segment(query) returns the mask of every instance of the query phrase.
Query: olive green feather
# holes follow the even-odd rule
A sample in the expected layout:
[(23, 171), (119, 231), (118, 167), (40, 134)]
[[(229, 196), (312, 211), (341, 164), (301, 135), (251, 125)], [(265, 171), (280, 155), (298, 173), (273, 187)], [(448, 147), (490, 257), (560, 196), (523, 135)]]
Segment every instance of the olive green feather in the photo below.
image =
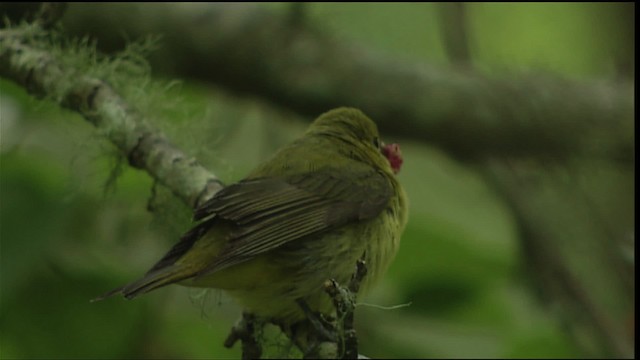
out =
[(382, 151), (376, 124), (357, 109), (341, 108), (326, 113), (317, 118), (302, 137), (281, 149), (242, 180), (223, 189), (194, 212), (194, 219), (201, 222), (182, 237), (141, 279), (107, 293), (98, 299), (118, 293), (130, 298), (172, 283), (223, 288), (257, 314), (294, 319), (304, 316), (295, 305), (295, 299), (305, 298), (313, 309), (324, 309), (331, 304), (322, 289), (323, 282), (331, 277), (343, 282), (349, 279), (357, 259), (366, 253), (369, 271), (364, 283), (371, 283), (380, 277), (395, 255), (407, 218), (406, 196)]

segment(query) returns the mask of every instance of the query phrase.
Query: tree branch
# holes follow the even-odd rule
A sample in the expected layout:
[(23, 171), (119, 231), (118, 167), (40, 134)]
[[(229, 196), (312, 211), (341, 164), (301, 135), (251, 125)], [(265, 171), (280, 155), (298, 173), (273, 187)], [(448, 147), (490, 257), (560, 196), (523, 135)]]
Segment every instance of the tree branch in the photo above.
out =
[(151, 126), (148, 120), (103, 80), (84, 76), (77, 77), (72, 69), (66, 67), (48, 52), (34, 46), (27, 41), (33, 29), (23, 28), (0, 30), (0, 77), (12, 80), (22, 86), (34, 96), (51, 98), (62, 106), (77, 112), (99, 129), (127, 158), (132, 166), (146, 171), (190, 206), (195, 207), (205, 201), (221, 188), (222, 184), (215, 175), (205, 169), (193, 158), (188, 156), (171, 144), (163, 134)]
[(450, 62), (462, 69), (471, 65), (471, 50), (470, 52), (467, 18), (467, 5), (462, 2), (440, 2), (437, 5), (441, 35), (445, 50)]
[[(565, 325), (586, 357), (609, 357), (628, 358), (634, 355), (633, 336), (626, 321), (634, 316), (634, 288), (627, 285), (628, 277), (633, 278), (633, 270), (625, 273), (623, 254), (620, 250), (621, 240), (619, 236), (605, 231), (606, 221), (595, 216), (589, 206), (590, 196), (597, 197), (594, 193), (606, 191), (606, 196), (615, 198), (622, 196), (616, 192), (627, 193), (629, 187), (619, 180), (616, 184), (619, 190), (593, 189), (585, 193), (580, 178), (597, 175), (575, 164), (565, 167), (542, 167), (535, 163), (519, 162), (489, 161), (481, 169), (488, 183), (511, 209), (517, 221), (521, 246), (522, 257), (541, 298)], [(617, 215), (615, 225), (620, 232), (630, 228), (633, 232), (632, 214)], [(611, 206), (600, 205), (602, 211), (612, 211)], [(568, 179), (567, 172), (578, 173)], [(622, 209), (633, 205), (619, 204)], [(598, 171), (606, 171), (602, 165)]]
[[(308, 116), (315, 115), (341, 104), (361, 108), (374, 118), (385, 135), (406, 137), (429, 142), (463, 159), (478, 159), (493, 156), (533, 156), (546, 159), (556, 159), (574, 155), (610, 158), (629, 164), (634, 158), (633, 116), (634, 96), (632, 84), (575, 81), (537, 74), (498, 76), (398, 61), (319, 30), (310, 19), (301, 24), (291, 25), (288, 14), (274, 13), (257, 4), (179, 4), (167, 3), (154, 6), (130, 4), (72, 4), (65, 18), (65, 27), (73, 33), (96, 35), (104, 49), (115, 49), (124, 45), (123, 32), (131, 39), (154, 34), (164, 34), (164, 48), (150, 57), (154, 68), (174, 76), (187, 77), (216, 84), (238, 93), (259, 96)], [(118, 32), (110, 30), (113, 23), (119, 24)]]

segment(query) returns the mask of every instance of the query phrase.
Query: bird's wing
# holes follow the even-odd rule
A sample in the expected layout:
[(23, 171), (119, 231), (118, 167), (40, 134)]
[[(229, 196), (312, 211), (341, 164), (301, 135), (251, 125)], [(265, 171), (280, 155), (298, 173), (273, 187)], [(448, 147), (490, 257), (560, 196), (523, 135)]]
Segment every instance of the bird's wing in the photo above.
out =
[(201, 274), (210, 273), (247, 260), (291, 241), (339, 227), (352, 221), (368, 219), (376, 216), (386, 207), (392, 194), (391, 184), (382, 173), (368, 166), (355, 166), (347, 170), (327, 169), (278, 178), (260, 178), (242, 181), (224, 188), (210, 200), (197, 209), (194, 216), (196, 220), (212, 215), (230, 221), (236, 225), (226, 246), (217, 257)]
[(203, 222), (195, 226), (189, 231), (181, 236), (180, 240), (149, 270), (147, 271), (147, 275), (172, 265), (186, 253), (190, 250), (196, 241), (198, 240), (210, 230), (212, 226), (215, 226), (216, 218), (214, 217)]

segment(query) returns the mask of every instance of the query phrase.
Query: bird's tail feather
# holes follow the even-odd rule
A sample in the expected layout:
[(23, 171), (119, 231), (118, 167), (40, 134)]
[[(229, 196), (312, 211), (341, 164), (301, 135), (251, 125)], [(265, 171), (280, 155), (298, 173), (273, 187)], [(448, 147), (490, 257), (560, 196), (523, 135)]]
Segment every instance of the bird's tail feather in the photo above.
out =
[(163, 286), (178, 282), (194, 276), (196, 274), (189, 271), (185, 271), (184, 267), (177, 265), (173, 265), (150, 272), (140, 279), (126, 285), (119, 287), (108, 292), (91, 300), (91, 302), (99, 301), (109, 297), (120, 293), (124, 295), (128, 300)]

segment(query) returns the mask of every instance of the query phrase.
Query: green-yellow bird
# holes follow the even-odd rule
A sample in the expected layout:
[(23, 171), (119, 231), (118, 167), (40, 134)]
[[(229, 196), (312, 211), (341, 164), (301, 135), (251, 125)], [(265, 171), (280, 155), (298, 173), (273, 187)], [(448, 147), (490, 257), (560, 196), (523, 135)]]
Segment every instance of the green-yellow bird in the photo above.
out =
[(183, 236), (177, 244), (140, 279), (106, 294), (98, 299), (118, 293), (130, 298), (172, 283), (190, 286), (223, 289), (254, 315), (292, 322), (304, 319), (305, 314), (296, 303), (302, 299), (311, 310), (329, 314), (333, 312), (332, 300), (324, 291), (323, 284), (330, 278), (345, 286), (354, 272), (357, 261), (364, 255), (368, 272), (361, 285), (360, 294), (382, 277), (395, 256), (408, 214), (407, 197), (396, 176), (403, 161), (397, 144), (385, 145), (380, 141), (376, 124), (358, 109), (338, 108), (325, 113), (316, 119), (301, 137), (281, 149), (269, 160), (259, 166), (244, 179), (225, 188), (195, 211), (194, 220), (204, 220)]

